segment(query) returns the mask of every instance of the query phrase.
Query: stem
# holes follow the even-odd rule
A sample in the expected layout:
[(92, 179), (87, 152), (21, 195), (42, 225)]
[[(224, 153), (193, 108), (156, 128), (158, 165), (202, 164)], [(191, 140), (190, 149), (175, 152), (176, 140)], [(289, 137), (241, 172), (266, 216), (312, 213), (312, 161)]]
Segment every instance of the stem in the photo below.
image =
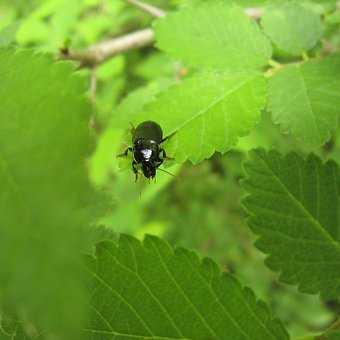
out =
[(340, 329), (340, 319), (336, 320), (325, 332), (325, 333), (319, 336), (317, 336), (313, 339), (318, 340), (327, 340), (328, 338), (328, 336), (326, 335), (324, 335), (331, 331), (335, 331)]
[(329, 330), (339, 330), (340, 328), (340, 318), (334, 322), (329, 328)]
[(245, 11), (246, 15), (250, 18), (256, 20), (260, 19), (263, 15), (263, 9), (259, 8), (246, 8)]
[(309, 60), (310, 59), (307, 53), (307, 52), (304, 51), (302, 54), (302, 58), (305, 62)]
[(283, 65), (278, 62), (272, 59), (270, 59), (268, 63), (268, 64), (274, 68), (281, 68), (282, 66)]
[(129, 50), (147, 46), (153, 43), (154, 39), (154, 33), (152, 29), (148, 28), (115, 38), (111, 40), (105, 41), (91, 46), (87, 49), (83, 51), (62, 51), (61, 56), (62, 59), (70, 60), (79, 61), (82, 67), (88, 67), (93, 68), (94, 66), (102, 63), (108, 59), (113, 57), (118, 54), (125, 52)]
[(90, 98), (92, 102), (93, 105), (95, 105), (96, 101), (97, 83), (97, 80), (96, 69), (95, 67), (91, 70), (90, 85)]
[(136, 7), (149, 14), (150, 14), (155, 17), (162, 17), (166, 15), (165, 11), (162, 10), (156, 7), (143, 2), (138, 0), (126, 0), (127, 2)]

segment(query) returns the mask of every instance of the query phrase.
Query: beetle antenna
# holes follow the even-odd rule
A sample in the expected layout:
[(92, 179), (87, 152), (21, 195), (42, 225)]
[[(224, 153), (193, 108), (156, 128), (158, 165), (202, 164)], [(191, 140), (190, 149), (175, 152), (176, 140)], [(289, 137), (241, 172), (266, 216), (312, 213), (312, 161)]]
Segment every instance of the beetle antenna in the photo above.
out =
[(136, 129), (132, 122), (130, 121), (129, 123), (131, 127), (130, 131), (132, 135), (134, 134)]
[(163, 169), (159, 168), (157, 169), (161, 171), (162, 171), (173, 177), (177, 177), (175, 175)]

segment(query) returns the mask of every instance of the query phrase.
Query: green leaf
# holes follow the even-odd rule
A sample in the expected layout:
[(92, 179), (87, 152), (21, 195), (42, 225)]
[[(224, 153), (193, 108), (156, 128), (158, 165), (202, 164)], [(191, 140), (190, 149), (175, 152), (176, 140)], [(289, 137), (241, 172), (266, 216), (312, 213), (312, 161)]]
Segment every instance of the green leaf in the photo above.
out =
[(19, 24), (18, 22), (15, 22), (5, 27), (4, 29), (0, 30), (0, 48), (4, 48), (14, 44), (15, 38), (15, 37)]
[(92, 183), (99, 187), (102, 187), (109, 181), (111, 174), (119, 171), (119, 166), (118, 160), (116, 156), (118, 153), (117, 148), (121, 144), (122, 136), (122, 131), (118, 129), (110, 128), (101, 134), (100, 138), (99, 138), (95, 153), (92, 156), (89, 163), (90, 177)]
[(195, 253), (182, 249), (173, 250), (167, 243), (155, 237), (147, 236), (143, 244), (130, 236), (121, 236), (118, 245), (111, 242), (104, 242), (97, 245), (96, 258), (88, 257), (87, 269), (89, 274), (92, 293), (91, 303), (92, 313), (91, 322), (85, 331), (93, 340), (111, 336), (121, 338), (152, 339), (248, 339), (256, 340), (271, 339), (288, 339), (288, 335), (279, 321), (275, 319), (263, 302), (257, 301), (251, 289), (241, 287), (234, 277), (228, 274), (221, 274), (213, 261), (206, 259), (201, 262)]
[(192, 8), (183, 8), (180, 12), (169, 14), (165, 17), (158, 20), (155, 26), (157, 46), (175, 59), (179, 59), (192, 66), (227, 69), (233, 70), (256, 69), (260, 68), (266, 65), (271, 56), (272, 51), (269, 40), (262, 34), (257, 24), (251, 21), (246, 16), (239, 7), (231, 5), (230, 3), (214, 2), (213, 4), (208, 3)]
[(340, 338), (340, 319), (337, 319), (325, 332), (325, 333), (321, 335), (314, 338), (316, 340), (339, 340)]
[(265, 263), (273, 270), (281, 272), (280, 281), (291, 284), (298, 284), (301, 292), (315, 294), (320, 292), (325, 299), (338, 298), (340, 291), (340, 259), (338, 195), (339, 185), (339, 172), (337, 165), (331, 161), (324, 164), (316, 156), (312, 155), (305, 159), (294, 153), (283, 156), (276, 152), (266, 152), (262, 150), (256, 150), (250, 153), (250, 160), (245, 166), (247, 178), (242, 185), (249, 194), (243, 202), (250, 216), (248, 223), (251, 229), (260, 237), (256, 244), (258, 248), (269, 255)]
[(298, 3), (293, 1), (278, 6), (272, 7), (266, 10), (261, 22), (264, 31), (271, 39), (276, 46), (281, 50), (292, 55), (297, 56), (313, 48), (322, 36), (323, 29), (320, 16)]
[(225, 152), (237, 142), (238, 138), (247, 134), (256, 124), (260, 120), (261, 110), (265, 104), (266, 83), (264, 77), (257, 73), (226, 73), (211, 72), (199, 74), (186, 79), (181, 83), (160, 94), (155, 100), (145, 107), (144, 111), (134, 116), (129, 120), (137, 124), (145, 120), (155, 120), (162, 126), (165, 136), (175, 133), (170, 139), (167, 148), (168, 154), (175, 158), (176, 162), (180, 163), (188, 159), (195, 163), (209, 157), (216, 151)]
[(324, 334), (323, 335), (312, 338), (314, 340), (339, 340), (340, 338), (340, 331), (338, 330), (332, 330), (328, 331)]
[(80, 281), (79, 252), (82, 235), (79, 231), (92, 221), (92, 210), (88, 208), (91, 201), (96, 199), (88, 183), (85, 160), (90, 151), (91, 144), (88, 131), (88, 124), (91, 108), (85, 97), (87, 82), (74, 74), (73, 65), (63, 62), (54, 63), (51, 58), (28, 51), (0, 50), (0, 124), (1, 128), (0, 143), (0, 306), (17, 313), (19, 320), (34, 324), (39, 329), (50, 331), (64, 339), (76, 339), (75, 331), (80, 328), (85, 312), (83, 308), (84, 290)]
[(42, 332), (41, 333), (34, 328), (34, 325), (30, 324), (26, 325), (22, 323), (15, 319), (9, 318), (4, 315), (0, 314), (0, 339), (3, 340), (41, 340), (45, 339)]
[(40, 44), (47, 50), (54, 52), (60, 48), (64, 43), (72, 35), (74, 27), (83, 9), (86, 9), (86, 3), (82, 0), (75, 0), (71, 1), (65, 0), (51, 0), (49, 1), (44, 1), (22, 21), (22, 24), (17, 33), (17, 40), (20, 45)]
[(301, 141), (311, 146), (318, 146), (326, 142), (337, 127), (338, 118), (340, 111), (340, 56), (337, 54), (320, 61), (312, 61), (299, 65), (288, 66), (274, 76), (269, 81), (268, 107), (272, 114), (274, 123), (281, 125), (282, 131), (291, 133)]
[(328, 15), (329, 16), (326, 16), (325, 20), (327, 24), (332, 25), (339, 25), (340, 23), (340, 11), (337, 11), (333, 13)]

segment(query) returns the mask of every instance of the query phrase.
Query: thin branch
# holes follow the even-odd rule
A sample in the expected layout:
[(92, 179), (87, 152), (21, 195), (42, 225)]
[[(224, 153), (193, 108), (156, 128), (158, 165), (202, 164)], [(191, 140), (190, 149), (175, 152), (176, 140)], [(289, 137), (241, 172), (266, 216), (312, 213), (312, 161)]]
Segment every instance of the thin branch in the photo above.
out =
[(138, 0), (126, 0), (127, 2), (136, 7), (149, 14), (150, 14), (155, 17), (164, 17), (166, 14), (165, 10), (164, 12), (163, 10), (151, 5)]
[(131, 33), (109, 40), (101, 42), (91, 46), (87, 49), (82, 51), (78, 51), (64, 50), (61, 51), (61, 58), (69, 60), (79, 61), (82, 67), (93, 67), (97, 65), (102, 63), (108, 59), (113, 57), (118, 54), (125, 52), (132, 49), (135, 49), (150, 45), (154, 42), (154, 34), (153, 30), (148, 28)]
[[(80, 66), (92, 68), (117, 55), (133, 49), (136, 49), (152, 45), (155, 38), (154, 32), (150, 27), (145, 29), (136, 31), (128, 34), (95, 44), (84, 50), (78, 51), (74, 51), (67, 48), (61, 49), (60, 54), (61, 59), (72, 60), (80, 62)], [(249, 17), (256, 20), (263, 15), (263, 11), (258, 8), (249, 8), (244, 11)], [(141, 3), (137, 0), (126, 0), (132, 3)], [(162, 12), (161, 16), (165, 16), (165, 12), (158, 10)], [(143, 4), (145, 7), (150, 5)]]
[(259, 8), (247, 8), (244, 10), (246, 15), (250, 18), (256, 20), (260, 19), (263, 15), (263, 9)]
[(97, 80), (96, 67), (93, 67), (91, 71), (90, 84), (90, 98), (93, 105), (95, 106), (96, 102), (97, 86)]
[(325, 334), (319, 336), (315, 337), (315, 339), (320, 340), (327, 340), (328, 338), (328, 336), (324, 335), (326, 334), (330, 331), (339, 330), (340, 328), (340, 319), (337, 319), (326, 331)]

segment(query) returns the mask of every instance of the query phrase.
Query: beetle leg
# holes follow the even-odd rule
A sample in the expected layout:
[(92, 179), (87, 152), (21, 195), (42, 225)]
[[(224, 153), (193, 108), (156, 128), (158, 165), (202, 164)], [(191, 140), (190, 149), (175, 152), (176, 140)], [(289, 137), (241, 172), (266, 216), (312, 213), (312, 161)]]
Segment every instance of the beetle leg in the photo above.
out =
[(161, 165), (163, 164), (164, 160), (165, 159), (158, 159), (158, 161), (156, 161), (156, 166), (157, 168)]
[(170, 157), (168, 157), (164, 149), (162, 148), (161, 147), (159, 154), (159, 156), (162, 158), (160, 158), (162, 161), (163, 163), (163, 160), (174, 160), (174, 158)]
[(128, 154), (128, 152), (133, 152), (133, 148), (132, 147), (128, 147), (123, 153), (117, 155), (117, 157), (126, 157)]
[(137, 166), (137, 162), (134, 160), (132, 163), (132, 168), (135, 175), (135, 182), (137, 182), (138, 178), (138, 170), (136, 166)]

